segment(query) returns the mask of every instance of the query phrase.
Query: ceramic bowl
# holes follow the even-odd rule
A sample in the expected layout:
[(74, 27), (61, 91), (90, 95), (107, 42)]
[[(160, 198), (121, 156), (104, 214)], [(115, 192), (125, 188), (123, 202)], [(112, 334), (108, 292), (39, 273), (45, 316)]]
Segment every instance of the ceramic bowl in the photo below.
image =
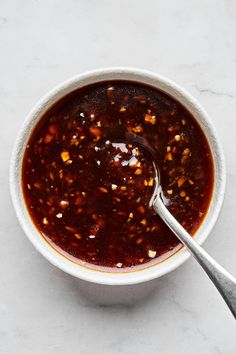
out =
[(193, 237), (201, 244), (204, 242), (210, 233), (219, 215), (224, 196), (226, 174), (223, 150), (215, 129), (210, 118), (206, 112), (192, 96), (177, 84), (170, 80), (154, 73), (133, 68), (108, 68), (89, 72), (74, 77), (60, 84), (48, 93), (37, 103), (24, 122), (17, 138), (12, 155), (10, 167), (10, 187), (13, 204), (20, 223), (26, 235), (38, 251), (53, 264), (64, 271), (74, 276), (91, 282), (103, 284), (116, 285), (134, 284), (147, 281), (161, 276), (175, 269), (185, 262), (190, 256), (189, 252), (183, 248), (167, 259), (163, 261), (139, 270), (133, 270), (126, 272), (111, 272), (92, 269), (73, 262), (58, 252), (50, 246), (40, 234), (34, 225), (27, 211), (22, 191), (21, 176), (22, 160), (28, 139), (37, 122), (50, 107), (62, 97), (75, 90), (86, 85), (103, 81), (112, 80), (130, 80), (150, 85), (165, 92), (177, 100), (190, 111), (200, 125), (206, 136), (212, 153), (214, 164), (214, 183), (212, 199), (206, 217)]

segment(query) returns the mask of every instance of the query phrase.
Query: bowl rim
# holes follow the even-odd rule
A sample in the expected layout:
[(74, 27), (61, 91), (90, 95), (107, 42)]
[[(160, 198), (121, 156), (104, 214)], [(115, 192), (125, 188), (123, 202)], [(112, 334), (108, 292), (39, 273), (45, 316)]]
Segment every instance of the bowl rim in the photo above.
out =
[(209, 116), (195, 98), (179, 85), (163, 76), (146, 70), (129, 67), (110, 67), (101, 69), (89, 71), (85, 73), (74, 76), (56, 86), (42, 97), (34, 106), (25, 119), (17, 136), (13, 149), (11, 157), (9, 175), (10, 191), (13, 205), (19, 222), (27, 237), (35, 247), (46, 259), (59, 268), (67, 273), (84, 280), (99, 284), (114, 285), (122, 285), (135, 284), (151, 280), (157, 278), (174, 270), (186, 261), (190, 256), (189, 252), (184, 247), (169, 258), (159, 263), (136, 271), (111, 273), (83, 267), (78, 264), (73, 263), (50, 246), (44, 239), (34, 225), (27, 211), (22, 193), (21, 184), (21, 171), (22, 159), (27, 141), (33, 128), (45, 111), (61, 98), (67, 94), (79, 88), (93, 83), (114, 80), (123, 80), (134, 81), (153, 86), (165, 92), (183, 104), (190, 112), (198, 122), (205, 134), (212, 152), (214, 165), (215, 168), (213, 194), (207, 214), (199, 229), (195, 233), (194, 238), (201, 244), (206, 240), (213, 228), (218, 218), (223, 203), (226, 181), (226, 171), (224, 154), (222, 146), (215, 128)]

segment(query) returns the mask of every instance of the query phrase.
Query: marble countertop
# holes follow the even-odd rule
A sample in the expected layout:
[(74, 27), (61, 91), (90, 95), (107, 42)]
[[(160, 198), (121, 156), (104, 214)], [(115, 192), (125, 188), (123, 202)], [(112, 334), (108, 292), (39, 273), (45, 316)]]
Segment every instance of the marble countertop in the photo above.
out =
[(228, 171), (227, 192), (222, 212), (216, 227), (205, 244), (205, 248), (223, 265), (236, 276), (236, 165), (235, 161), (236, 145), (236, 0), (185, 0), (173, 1), (149, 0), (145, 1), (129, 0), (112, 1), (106, 0), (49, 0), (45, 1), (21, 0), (1, 0), (0, 7), (0, 180), (1, 203), (0, 208), (0, 354), (59, 354), (63, 353), (98, 354), (141, 354), (145, 353), (180, 354), (234, 354), (236, 349), (236, 322), (217, 292), (193, 258), (171, 274), (151, 282), (135, 286), (119, 287), (108, 287), (90, 284), (76, 279), (53, 267), (34, 249), (25, 236), (16, 219), (9, 195), (8, 182), (9, 159), (16, 135), (27, 113), (41, 96), (58, 83), (76, 74), (91, 69), (109, 66), (133, 66), (154, 71), (173, 79), (196, 97), (211, 115), (224, 146)]

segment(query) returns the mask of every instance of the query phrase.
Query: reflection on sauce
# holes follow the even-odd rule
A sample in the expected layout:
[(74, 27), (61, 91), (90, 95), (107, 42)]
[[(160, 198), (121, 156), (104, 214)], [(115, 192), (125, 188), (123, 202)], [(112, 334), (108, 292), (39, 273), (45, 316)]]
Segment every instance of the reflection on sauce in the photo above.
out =
[[(101, 83), (80, 89), (65, 97), (58, 102), (43, 116), (30, 137), (25, 153), (22, 171), (22, 181), (25, 200), (32, 219), (41, 233), (61, 250), (74, 258), (100, 266), (122, 268), (144, 264), (154, 259), (167, 256), (181, 246), (177, 239), (154, 211), (150, 204), (155, 186), (156, 173), (152, 156), (159, 167), (164, 200), (170, 211), (192, 235), (200, 224), (209, 206), (213, 183), (213, 165), (210, 150), (204, 134), (190, 113), (179, 103), (165, 94), (151, 87), (132, 82), (121, 82), (115, 81)], [(147, 153), (146, 144), (151, 148), (153, 154)]]

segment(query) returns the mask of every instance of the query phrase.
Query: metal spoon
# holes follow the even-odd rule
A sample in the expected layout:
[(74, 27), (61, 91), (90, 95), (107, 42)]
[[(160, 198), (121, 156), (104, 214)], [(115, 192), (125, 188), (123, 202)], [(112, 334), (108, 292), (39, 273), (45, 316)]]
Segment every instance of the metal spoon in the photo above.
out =
[(152, 157), (155, 174), (155, 188), (151, 202), (154, 209), (166, 224), (187, 248), (202, 267), (217, 288), (236, 319), (236, 279), (212, 258), (191, 236), (179, 223), (168, 210), (164, 204), (161, 197), (161, 189), (159, 169), (155, 157), (156, 153), (144, 138), (131, 133), (126, 133), (126, 139), (129, 141), (138, 145)]
[(217, 288), (227, 304), (236, 320), (236, 279), (219, 264), (203, 249), (177, 221), (168, 210), (161, 199), (160, 190), (153, 204), (154, 209), (162, 219), (173, 232), (179, 239), (187, 248), (202, 267)]
[(141, 137), (129, 132), (124, 131), (121, 127), (120, 130), (115, 130), (115, 138), (118, 138), (122, 141), (135, 144), (143, 149), (145, 153), (150, 156), (153, 162), (153, 166), (155, 175), (155, 186), (152, 198), (151, 197), (150, 203), (156, 212), (179, 239), (187, 248), (202, 267), (219, 291), (232, 313), (236, 320), (236, 279), (212, 258), (191, 236), (179, 223), (168, 210), (162, 201), (161, 192), (160, 174), (157, 162), (156, 161), (156, 153), (145, 138)]
[[(160, 176), (158, 167), (154, 161), (155, 179), (156, 183), (154, 193), (152, 199), (151, 197), (153, 207), (156, 212), (173, 232), (178, 238), (187, 248), (202, 267), (205, 271), (216, 287), (219, 291), (232, 313), (236, 320), (236, 279), (209, 255), (191, 236), (180, 224), (173, 216), (166, 207), (163, 202), (161, 196), (161, 191)], [(149, 150), (149, 154), (153, 152)]]

